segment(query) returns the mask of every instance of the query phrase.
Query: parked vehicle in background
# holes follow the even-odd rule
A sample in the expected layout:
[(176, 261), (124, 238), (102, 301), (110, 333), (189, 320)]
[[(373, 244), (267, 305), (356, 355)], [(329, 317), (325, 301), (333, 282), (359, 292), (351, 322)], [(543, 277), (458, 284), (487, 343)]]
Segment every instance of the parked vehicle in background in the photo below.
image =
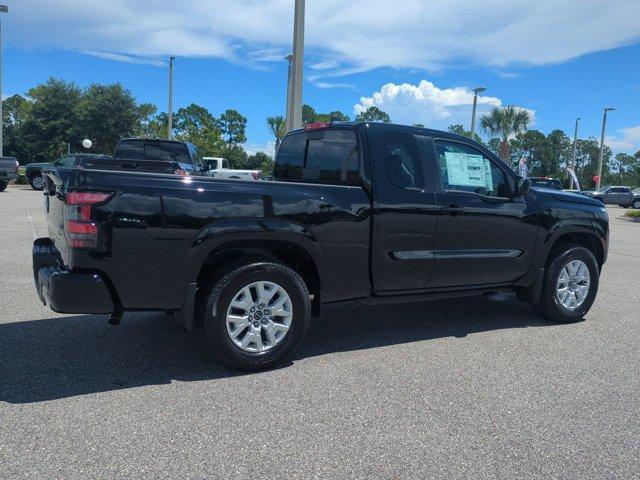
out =
[(182, 176), (198, 176), (207, 175), (207, 166), (204, 161), (196, 146), (189, 142), (162, 139), (126, 138), (119, 142), (112, 158), (119, 161), (112, 164), (113, 169), (153, 173), (171, 173)]
[(560, 180), (546, 177), (529, 177), (529, 179), (533, 188), (545, 188), (557, 190), (563, 190), (562, 184)]
[(602, 187), (594, 192), (589, 192), (585, 195), (607, 204), (615, 204), (626, 208), (633, 205), (635, 209), (640, 207), (640, 203), (637, 201), (639, 197), (635, 196), (630, 187), (622, 186), (608, 186), (606, 187)]
[(9, 181), (14, 180), (18, 178), (19, 162), (15, 157), (0, 157), (0, 191), (4, 191), (7, 187)]
[(286, 135), (277, 153), (273, 182), (226, 181), (208, 177), (183, 178), (176, 176), (62, 167), (46, 174), (45, 209), (50, 236), (34, 241), (33, 264), (36, 288), (41, 300), (60, 313), (111, 313), (111, 322), (118, 324), (125, 310), (155, 310), (172, 312), (176, 321), (188, 330), (199, 323), (213, 355), (230, 367), (245, 370), (269, 369), (292, 355), (301, 344), (312, 316), (319, 316), (323, 304), (354, 300), (373, 305), (478, 295), (510, 289), (545, 317), (558, 322), (576, 322), (588, 312), (596, 296), (600, 273), (608, 255), (608, 213), (600, 202), (583, 196), (545, 189), (530, 189), (530, 180), (520, 177), (485, 147), (468, 138), (450, 133), (400, 125), (355, 122), (334, 124), (316, 123)]
[(42, 170), (54, 167), (68, 167), (77, 165), (80, 160), (93, 157), (96, 158), (111, 158), (109, 155), (97, 154), (77, 153), (64, 155), (53, 162), (41, 163), (30, 163), (25, 166), (25, 176), (31, 186), (34, 190), (42, 190), (44, 183), (44, 178), (42, 174)]
[(228, 160), (220, 157), (204, 157), (203, 160), (207, 165), (209, 170), (208, 171), (209, 176), (216, 178), (225, 179), (262, 180), (262, 170), (250, 170), (230, 169), (228, 165)]

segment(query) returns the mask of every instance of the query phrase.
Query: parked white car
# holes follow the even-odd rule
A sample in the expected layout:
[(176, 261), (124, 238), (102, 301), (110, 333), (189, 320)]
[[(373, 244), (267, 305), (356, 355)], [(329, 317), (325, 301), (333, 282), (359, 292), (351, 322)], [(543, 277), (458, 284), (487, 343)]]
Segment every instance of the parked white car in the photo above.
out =
[(208, 175), (216, 178), (229, 179), (256, 180), (261, 180), (263, 176), (263, 172), (260, 170), (243, 170), (229, 169), (228, 160), (220, 157), (204, 157), (203, 159), (209, 167)]

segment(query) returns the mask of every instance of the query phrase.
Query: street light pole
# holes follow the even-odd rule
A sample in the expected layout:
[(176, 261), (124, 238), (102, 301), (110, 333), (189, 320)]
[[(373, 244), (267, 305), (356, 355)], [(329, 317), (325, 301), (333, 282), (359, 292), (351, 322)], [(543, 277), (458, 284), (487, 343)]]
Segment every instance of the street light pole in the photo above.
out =
[(474, 139), (475, 135), (476, 115), (477, 103), (477, 99), (478, 93), (480, 93), (486, 90), (486, 88), (482, 87), (475, 87), (477, 88), (473, 89), (474, 94), (471, 125), (470, 131), (470, 135), (471, 139)]
[(616, 109), (612, 107), (607, 107), (603, 109), (603, 117), (601, 138), (599, 154), (598, 167), (596, 186), (596, 190), (600, 188), (601, 184), (601, 179), (603, 163), (604, 144), (605, 138), (605, 132), (607, 116), (608, 112)]
[[(3, 111), (2, 88), (2, 51), (1, 38), (2, 34), (1, 23), (0, 19), (0, 157), (4, 156), (3, 155)], [(4, 5), (0, 5), (0, 13), (8, 13), (8, 6)]]
[(287, 90), (286, 102), (285, 119), (285, 129), (287, 133), (293, 129), (292, 124), (292, 111), (293, 103), (292, 80), (292, 67), (293, 55), (290, 54), (285, 57), (285, 59), (288, 63)]
[(170, 141), (173, 137), (172, 131), (173, 123), (173, 64), (175, 57), (172, 56), (168, 59), (170, 60), (169, 67), (168, 98), (168, 130), (167, 137)]
[[(575, 174), (576, 157), (577, 151), (577, 144), (578, 126), (579, 122), (581, 119), (581, 117), (578, 117), (575, 122), (574, 138), (573, 147), (572, 158), (570, 167), (574, 172)], [(573, 176), (571, 176), (570, 181), (570, 189), (573, 189)]]
[(305, 6), (305, 0), (295, 0), (294, 23), (293, 48), (292, 81), (292, 99), (291, 118), (290, 125), (293, 130), (303, 126), (302, 115), (302, 100), (303, 66), (304, 42)]

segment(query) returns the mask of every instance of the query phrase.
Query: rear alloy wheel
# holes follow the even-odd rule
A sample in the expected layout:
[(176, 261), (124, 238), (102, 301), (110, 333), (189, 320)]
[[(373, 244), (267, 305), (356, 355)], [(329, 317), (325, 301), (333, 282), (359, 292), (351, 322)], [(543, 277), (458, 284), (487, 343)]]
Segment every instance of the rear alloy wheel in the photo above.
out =
[(310, 312), (310, 302), (309, 293), (303, 280), (295, 271), (284, 265), (268, 261), (257, 261), (233, 268), (221, 278), (215, 276), (203, 285), (203, 320), (204, 334), (213, 356), (225, 365), (238, 370), (254, 371), (272, 368), (283, 362), (294, 353), (304, 338), (309, 324)]
[(227, 333), (235, 345), (244, 351), (254, 353), (267, 351), (274, 347), (284, 340), (291, 326), (293, 315), (292, 302), (286, 290), (278, 284), (267, 281), (259, 281), (246, 285), (239, 290), (229, 305), (226, 316)]
[(44, 188), (45, 180), (44, 182), (44, 177), (40, 174), (35, 174), (30, 177), (29, 182), (31, 186), (34, 190), (41, 190)]
[(636, 209), (640, 209), (640, 199), (636, 199), (631, 203), (632, 208)]
[(545, 280), (542, 295), (540, 302), (533, 305), (536, 311), (548, 319), (563, 323), (575, 322), (583, 318), (591, 307), (596, 297), (599, 280), (599, 266), (592, 252), (584, 247), (575, 246), (559, 252), (550, 264), (545, 273)]

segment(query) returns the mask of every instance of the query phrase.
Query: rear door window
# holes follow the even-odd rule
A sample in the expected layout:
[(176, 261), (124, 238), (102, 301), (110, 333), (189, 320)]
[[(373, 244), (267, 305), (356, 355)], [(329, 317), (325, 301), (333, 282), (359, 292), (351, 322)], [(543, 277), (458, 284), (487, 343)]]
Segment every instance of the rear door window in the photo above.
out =
[(274, 171), (274, 177), (281, 180), (301, 180), (313, 182), (356, 184), (359, 180), (359, 159), (356, 136), (354, 130), (338, 129), (312, 132), (303, 132), (285, 137), (279, 150)]
[(357, 146), (355, 134), (352, 130), (327, 130), (322, 138), (308, 140), (306, 162), (303, 172), (303, 178), (309, 180), (318, 180), (328, 182), (355, 183), (359, 180)]
[(405, 189), (420, 189), (424, 187), (424, 177), (421, 158), (419, 152), (417, 140), (413, 135), (400, 133), (385, 133), (383, 137), (383, 144), (386, 170), (388, 179), (390, 183), (397, 187)]

